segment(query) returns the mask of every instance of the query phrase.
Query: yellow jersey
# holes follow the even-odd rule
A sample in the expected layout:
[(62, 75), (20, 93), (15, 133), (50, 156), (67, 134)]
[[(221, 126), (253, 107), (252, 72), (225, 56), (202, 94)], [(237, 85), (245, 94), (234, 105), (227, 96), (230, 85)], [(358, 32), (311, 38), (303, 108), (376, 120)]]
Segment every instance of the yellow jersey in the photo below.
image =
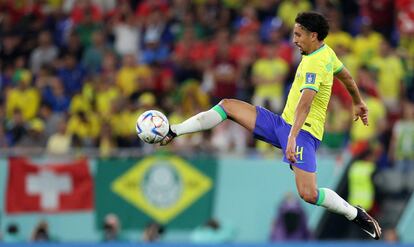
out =
[(302, 128), (303, 130), (307, 131), (320, 140), (322, 140), (327, 109), (331, 94), (334, 74), (339, 73), (343, 68), (343, 64), (337, 57), (335, 53), (328, 45), (324, 44), (319, 49), (308, 55), (303, 55), (296, 72), (294, 81), (290, 90), (286, 104), (282, 114), (282, 117), (288, 124), (293, 125), (296, 107), (300, 99), (302, 90), (307, 89), (315, 90), (317, 93), (314, 98), (308, 115)]

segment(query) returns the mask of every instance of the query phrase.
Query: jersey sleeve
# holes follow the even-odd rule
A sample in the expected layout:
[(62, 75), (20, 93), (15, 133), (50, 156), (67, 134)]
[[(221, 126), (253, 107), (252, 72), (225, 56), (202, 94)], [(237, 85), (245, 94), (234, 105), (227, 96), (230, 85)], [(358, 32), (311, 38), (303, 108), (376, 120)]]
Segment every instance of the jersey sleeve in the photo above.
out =
[(338, 59), (335, 53), (333, 53), (332, 56), (333, 73), (335, 75), (342, 71), (342, 70), (344, 67), (343, 63)]
[(312, 62), (305, 64), (302, 69), (303, 73), (302, 81), (300, 82), (301, 86), (300, 87), (300, 91), (304, 90), (305, 89), (310, 89), (315, 91), (318, 92), (321, 84), (324, 80), (324, 76), (326, 75), (322, 72), (324, 72), (324, 68), (320, 63), (316, 62), (317, 63), (310, 63)]

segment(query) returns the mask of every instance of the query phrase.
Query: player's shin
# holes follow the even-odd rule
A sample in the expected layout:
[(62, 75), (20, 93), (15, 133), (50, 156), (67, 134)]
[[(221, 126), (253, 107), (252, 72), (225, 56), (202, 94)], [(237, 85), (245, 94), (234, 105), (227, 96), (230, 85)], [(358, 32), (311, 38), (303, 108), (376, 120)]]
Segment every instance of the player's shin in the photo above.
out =
[(179, 124), (175, 125), (171, 125), (171, 130), (178, 135), (181, 135), (201, 131), (210, 129), (214, 127), (223, 121), (227, 119), (227, 115), (223, 108), (218, 104), (211, 109), (207, 111), (199, 113), (192, 117)]
[(338, 195), (337, 193), (330, 189), (326, 188), (319, 188), (318, 191), (318, 198), (316, 204), (316, 205), (324, 207), (328, 210), (335, 213), (343, 215), (349, 220), (354, 220), (357, 215), (357, 209), (353, 206), (351, 205)]

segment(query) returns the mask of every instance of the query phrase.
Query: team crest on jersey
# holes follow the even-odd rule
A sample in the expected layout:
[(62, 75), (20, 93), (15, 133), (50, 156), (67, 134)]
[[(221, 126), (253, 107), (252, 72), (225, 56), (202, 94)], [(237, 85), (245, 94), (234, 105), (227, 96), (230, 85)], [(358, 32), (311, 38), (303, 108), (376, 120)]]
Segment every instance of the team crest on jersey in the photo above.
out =
[(305, 82), (305, 84), (313, 84), (315, 83), (316, 75), (315, 73), (306, 73)]

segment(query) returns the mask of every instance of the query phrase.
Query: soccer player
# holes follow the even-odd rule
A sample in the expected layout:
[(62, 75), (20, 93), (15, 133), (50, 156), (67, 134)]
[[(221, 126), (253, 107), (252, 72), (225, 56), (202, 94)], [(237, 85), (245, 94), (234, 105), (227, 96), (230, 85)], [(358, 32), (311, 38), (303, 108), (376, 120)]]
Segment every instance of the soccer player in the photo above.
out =
[(354, 121), (360, 119), (364, 125), (368, 125), (368, 109), (361, 97), (355, 82), (329, 45), (324, 44), (324, 40), (328, 34), (329, 28), (327, 21), (322, 15), (314, 12), (303, 12), (296, 17), (293, 32), (293, 42), (299, 49), (303, 56), (296, 72), (295, 78), (289, 93), (285, 107), (281, 116), (275, 114), (264, 108), (233, 99), (223, 99), (220, 103), (209, 110), (198, 114), (177, 125), (171, 125), (168, 135), (162, 140), (161, 145), (166, 145), (174, 138), (181, 135), (206, 130), (212, 128), (228, 118), (244, 127), (253, 133), (254, 137), (284, 150), (284, 162), (288, 163), (294, 172), (297, 189), (301, 198), (309, 203), (324, 207), (329, 211), (343, 215), (349, 220), (354, 222), (374, 239), (380, 239), (381, 229), (377, 221), (373, 218), (362, 208), (358, 206), (352, 206), (331, 189), (317, 187), (316, 176), (316, 152), (322, 139), (327, 108), (330, 98), (334, 75), (345, 85), (353, 100), (354, 114)]

